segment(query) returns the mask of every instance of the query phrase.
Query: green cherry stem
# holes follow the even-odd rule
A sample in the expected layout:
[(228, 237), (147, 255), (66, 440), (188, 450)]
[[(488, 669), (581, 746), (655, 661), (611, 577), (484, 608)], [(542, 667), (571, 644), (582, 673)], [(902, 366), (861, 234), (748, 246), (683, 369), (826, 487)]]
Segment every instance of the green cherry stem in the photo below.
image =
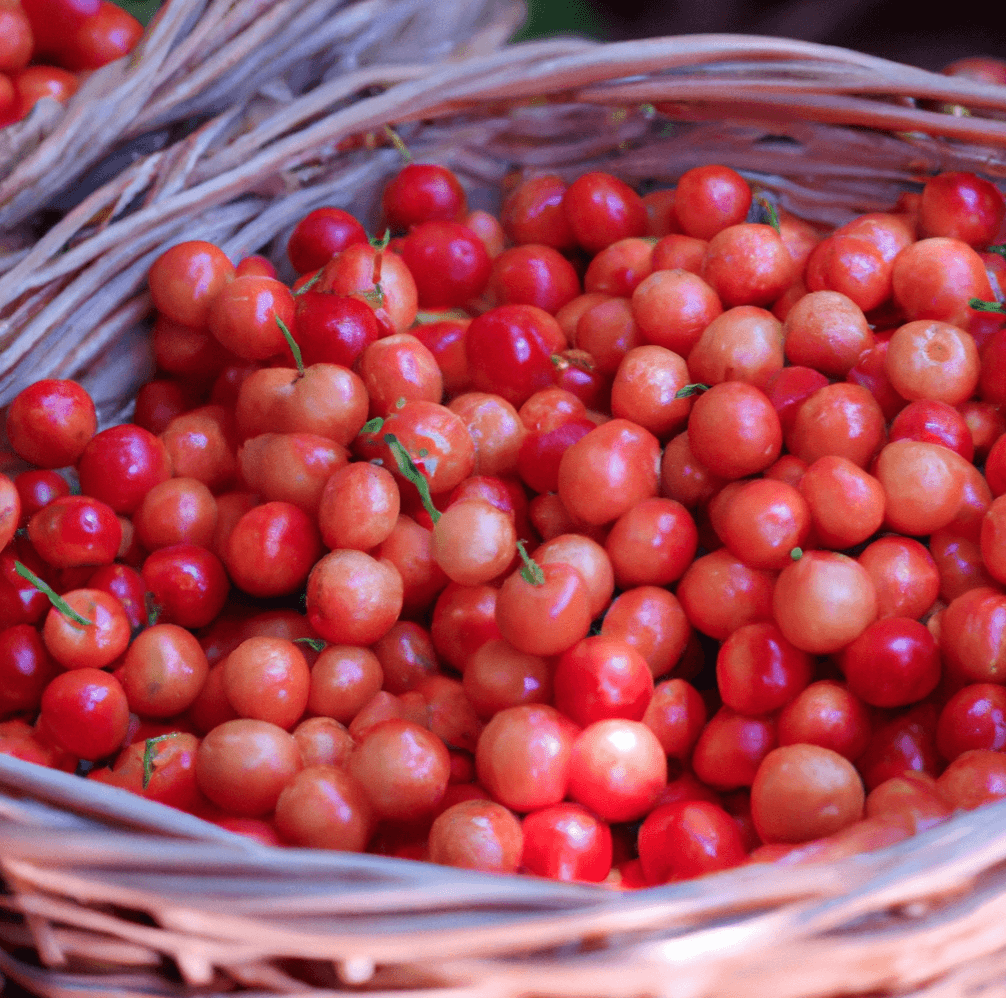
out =
[(430, 516), (433, 523), (437, 523), (441, 514), (433, 504), (428, 482), (422, 474), (405, 448), (392, 433), (386, 433), (384, 438), (397, 462), (401, 474), (416, 486), (424, 507)]
[(66, 617), (83, 626), (92, 626), (94, 622), (84, 617), (76, 611), (58, 594), (45, 582), (25, 565), (19, 561), (15, 561), (15, 569), (18, 574), (46, 596), (54, 608)]
[(163, 609), (152, 592), (146, 591), (144, 594), (144, 606), (148, 627), (153, 627), (158, 621)]
[(312, 288), (322, 278), (322, 269), (319, 269), (308, 281), (292, 292), (293, 296), (298, 297), (302, 295)]
[(676, 392), (674, 398), (679, 399), (686, 398), (707, 391), (710, 386), (702, 383), (692, 383), (684, 386)]
[(277, 315), (275, 320), (281, 331), (293, 355), (297, 368), (299, 377), (304, 377), (305, 371), (301, 351), (290, 330), (282, 319)]
[(971, 298), (968, 303), (969, 307), (974, 310), (983, 312), (1006, 313), (1006, 304), (999, 302), (988, 301), (978, 298)]
[(145, 744), (143, 758), (143, 774), (142, 789), (147, 789), (152, 778), (153, 774), (153, 766), (155, 754), (155, 746), (160, 743), (169, 738), (176, 737), (180, 732), (171, 732), (166, 734), (146, 739)]
[(545, 577), (541, 566), (528, 555), (523, 541), (519, 539), (516, 543), (517, 549), (523, 562), (523, 566), (521, 570), (521, 575), (524, 580), (530, 584), (536, 586), (541, 586), (545, 584)]
[(373, 306), (379, 308), (384, 305), (385, 297), (381, 281), (384, 252), (389, 244), (391, 236), (390, 228), (386, 228), (381, 238), (373, 237), (369, 239), (369, 243), (376, 252), (374, 256), (372, 278), (373, 288), (363, 293), (363, 297)]
[(767, 222), (779, 235), (780, 231), (780, 222), (778, 212), (774, 204), (764, 196), (758, 196), (755, 200), (764, 213), (767, 217)]
[(389, 124), (385, 124), (384, 128), (385, 132), (395, 147), (406, 162), (411, 163), (413, 158), (411, 153), (407, 146), (400, 136)]
[(323, 639), (310, 637), (300, 637), (293, 639), (293, 643), (300, 643), (305, 645), (315, 652), (322, 652), (328, 643)]

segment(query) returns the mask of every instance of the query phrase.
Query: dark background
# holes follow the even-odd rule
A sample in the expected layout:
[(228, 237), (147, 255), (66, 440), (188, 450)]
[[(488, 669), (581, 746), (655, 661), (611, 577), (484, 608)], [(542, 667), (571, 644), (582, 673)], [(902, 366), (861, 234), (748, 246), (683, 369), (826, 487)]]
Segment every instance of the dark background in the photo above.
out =
[(528, 0), (529, 20), (519, 37), (537, 37), (572, 32), (607, 40), (621, 40), (663, 35), (720, 32), (771, 35), (841, 46), (937, 71), (954, 59), (975, 55), (1006, 56), (1006, 19), (1000, 6), (987, 7), (985, 16), (967, 2), (948, 9), (935, 5), (926, 12), (923, 2), (903, 0), (666, 0)]
[[(917, 0), (678, 0), (526, 0), (529, 17), (517, 40), (563, 34), (580, 34), (603, 40), (622, 40), (664, 35), (700, 33), (735, 33), (772, 35), (840, 46), (937, 71), (955, 59), (975, 55), (1006, 57), (1006, 19), (1000, 6), (988, 7), (983, 17), (971, 3), (959, 3), (948, 10), (935, 5), (927, 9)], [(116, 0), (146, 24), (159, 5), (160, 0)]]

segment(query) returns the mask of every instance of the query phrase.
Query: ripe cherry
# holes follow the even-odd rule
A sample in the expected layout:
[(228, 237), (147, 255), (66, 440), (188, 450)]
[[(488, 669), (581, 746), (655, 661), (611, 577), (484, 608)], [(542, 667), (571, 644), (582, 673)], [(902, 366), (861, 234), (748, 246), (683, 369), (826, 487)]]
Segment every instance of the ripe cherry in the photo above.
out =
[(105, 758), (121, 746), (126, 735), (129, 718), (127, 699), (120, 683), (113, 675), (95, 668), (80, 668), (63, 673), (50, 682), (41, 699), (40, 728), (63, 750), (81, 758), (92, 761)]

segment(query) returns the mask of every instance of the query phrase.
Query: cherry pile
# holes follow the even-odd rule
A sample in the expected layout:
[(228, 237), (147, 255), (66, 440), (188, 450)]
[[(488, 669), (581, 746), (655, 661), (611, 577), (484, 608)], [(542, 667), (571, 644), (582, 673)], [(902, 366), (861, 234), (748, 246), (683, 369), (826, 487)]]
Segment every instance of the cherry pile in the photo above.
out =
[(468, 208), (461, 183), (443, 166), (409, 163), (384, 190), (382, 239), (337, 207), (314, 210), (292, 232), (287, 255), (299, 277), (290, 288), (262, 256), (233, 263), (213, 244), (189, 241), (166, 250), (149, 270), (158, 376), (138, 392), (134, 423), (97, 431), (93, 401), (74, 381), (40, 380), (17, 395), (6, 418), (10, 446), (31, 468), (1, 480), (0, 751), (132, 791), (272, 843), (375, 852), (485, 869), (642, 887), (745, 863), (832, 858), (885, 845), (1006, 794), (1006, 343), (1002, 312), (1006, 202), (993, 184), (970, 173), (943, 173), (893, 207), (824, 232), (777, 209), (729, 167), (689, 169), (676, 188), (641, 195), (607, 173), (525, 179), (506, 194), (500, 219)]
[(110, 0), (0, 0), (0, 128), (26, 117), (40, 98), (49, 97), (64, 103), (77, 90), (81, 74), (101, 67), (128, 54), (135, 47), (143, 33), (143, 27), (138, 20)]

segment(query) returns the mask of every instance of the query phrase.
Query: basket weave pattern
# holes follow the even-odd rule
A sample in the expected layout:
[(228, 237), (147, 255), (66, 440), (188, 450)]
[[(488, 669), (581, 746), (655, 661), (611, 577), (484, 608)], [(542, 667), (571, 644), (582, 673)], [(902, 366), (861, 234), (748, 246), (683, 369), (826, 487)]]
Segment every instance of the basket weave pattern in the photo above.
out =
[[(0, 970), (42, 995), (218, 994), (240, 985), (257, 994), (387, 993), (436, 996), (668, 996), (672, 998), (834, 998), (855, 994), (907, 994), (937, 998), (1006, 995), (1006, 804), (970, 813), (888, 849), (824, 865), (747, 867), (697, 881), (627, 894), (520, 878), (498, 878), (381, 857), (272, 850), (118, 791), (0, 756), (0, 869), (7, 887)], [(605, 45), (566, 40), (517, 46), (432, 66), (417, 61), (351, 69), (292, 99), (266, 93), (223, 110), (182, 140), (138, 160), (90, 196), (0, 274), (0, 398), (9, 399), (31, 375), (86, 376), (113, 414), (128, 405), (131, 390), (107, 356), (115, 343), (134, 370), (135, 327), (149, 308), (142, 279), (152, 257), (180, 238), (214, 238), (235, 258), (270, 244), (277, 263), (294, 221), (320, 203), (347, 206), (372, 226), (380, 185), (401, 163), (396, 151), (359, 138), (394, 123), (418, 158), (450, 164), (461, 175), (475, 204), (492, 205), (500, 184), (512, 171), (573, 174), (601, 167), (637, 183), (670, 183), (696, 163), (726, 162), (802, 217), (832, 224), (891, 205), (898, 193), (937, 171), (959, 168), (1006, 176), (1006, 123), (979, 114), (1006, 111), (1006, 88), (987, 87), (832, 48), (766, 38), (697, 36)], [(162, 96), (137, 115), (138, 128), (163, 124), (167, 100)], [(979, 113), (964, 117), (929, 109), (921, 101), (963, 105)]]

